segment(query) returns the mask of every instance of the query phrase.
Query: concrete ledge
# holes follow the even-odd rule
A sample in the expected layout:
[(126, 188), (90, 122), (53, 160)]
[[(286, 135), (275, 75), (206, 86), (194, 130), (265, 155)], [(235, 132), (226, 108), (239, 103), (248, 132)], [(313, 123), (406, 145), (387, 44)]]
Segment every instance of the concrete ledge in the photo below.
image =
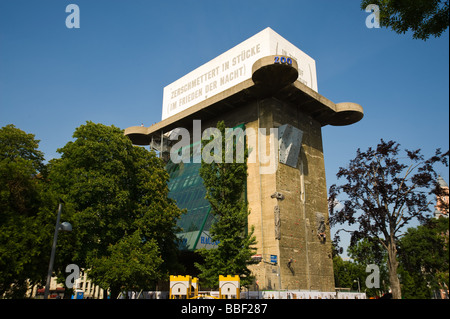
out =
[(329, 124), (337, 126), (341, 126), (353, 124), (361, 120), (364, 116), (364, 112), (362, 106), (358, 104), (350, 102), (344, 102), (336, 104), (336, 112), (328, 121)]
[(267, 96), (296, 81), (298, 77), (298, 66), (296, 61), (286, 56), (279, 56), (271, 55), (263, 58), (255, 62), (252, 67), (252, 79), (256, 86), (262, 89), (257, 93), (261, 96)]
[(125, 129), (124, 134), (130, 138), (133, 144), (138, 145), (145, 145), (145, 146), (150, 144), (151, 138), (149, 134), (148, 133), (149, 127), (134, 126)]
[(148, 145), (153, 137), (155, 142), (160, 140), (161, 132), (165, 133), (178, 127), (191, 128), (193, 119), (201, 119), (205, 121), (214, 118), (223, 113), (228, 112), (252, 101), (272, 96), (279, 100), (288, 102), (302, 112), (311, 116), (323, 126), (329, 125), (340, 126), (353, 124), (362, 119), (364, 115), (363, 109), (359, 104), (348, 102), (336, 104), (297, 80), (298, 74), (298, 66), (296, 61), (292, 60), (292, 64), (284, 63), (275, 63), (275, 56), (267, 56), (255, 62), (252, 68), (253, 73), (252, 79), (246, 80), (231, 88), (213, 96), (187, 109), (149, 127), (130, 127), (126, 129), (124, 134), (130, 138), (135, 145)]

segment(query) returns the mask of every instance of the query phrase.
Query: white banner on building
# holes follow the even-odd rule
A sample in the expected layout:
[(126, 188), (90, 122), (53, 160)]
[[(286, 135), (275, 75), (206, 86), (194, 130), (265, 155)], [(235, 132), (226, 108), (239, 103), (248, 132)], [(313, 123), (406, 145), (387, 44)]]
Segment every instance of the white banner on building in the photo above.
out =
[(274, 31), (270, 28), (267, 28), (224, 53), (170, 84), (164, 88), (162, 118), (163, 120), (234, 86), (252, 77), (252, 67), (255, 62), (263, 57), (271, 55), (282, 55), (291, 57), (297, 61), (299, 74), (298, 80), (314, 90), (318, 92), (315, 60), (310, 57)]

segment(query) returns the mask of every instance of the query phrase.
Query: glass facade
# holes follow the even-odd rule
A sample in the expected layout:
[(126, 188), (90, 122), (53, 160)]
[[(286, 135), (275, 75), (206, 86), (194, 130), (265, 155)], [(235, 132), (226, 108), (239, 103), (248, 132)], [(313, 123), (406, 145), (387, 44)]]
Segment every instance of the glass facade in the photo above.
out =
[[(202, 179), (198, 173), (202, 163), (194, 163), (192, 156), (189, 163), (182, 163), (176, 164), (169, 161), (166, 167), (170, 177), (169, 182), (169, 197), (177, 201), (177, 206), (181, 209), (186, 209), (187, 213), (182, 215), (177, 224), (183, 231), (176, 235), (181, 239), (180, 250), (195, 250), (201, 248), (213, 248), (214, 244), (209, 237), (209, 230), (215, 217), (210, 212), (210, 207), (209, 202), (205, 199), (206, 191)], [(200, 141), (189, 146), (193, 148), (200, 147)]]
[[(176, 164), (170, 161), (167, 163), (166, 168), (169, 174), (169, 197), (176, 200), (177, 206), (181, 209), (186, 209), (188, 212), (182, 215), (177, 224), (183, 230), (176, 235), (181, 239), (180, 250), (187, 250), (191, 251), (202, 248), (212, 249), (218, 244), (212, 241), (209, 235), (210, 228), (215, 218), (211, 213), (210, 203), (205, 199), (206, 191), (202, 179), (198, 173), (202, 163), (195, 163), (202, 161), (198, 157), (193, 158), (192, 154), (200, 154), (199, 149), (202, 143), (198, 142), (190, 145), (191, 155), (189, 163), (180, 163)], [(245, 143), (244, 134), (238, 134), (237, 139), (244, 139), (240, 142)], [(243, 124), (236, 127), (241, 129), (240, 132), (245, 128)]]

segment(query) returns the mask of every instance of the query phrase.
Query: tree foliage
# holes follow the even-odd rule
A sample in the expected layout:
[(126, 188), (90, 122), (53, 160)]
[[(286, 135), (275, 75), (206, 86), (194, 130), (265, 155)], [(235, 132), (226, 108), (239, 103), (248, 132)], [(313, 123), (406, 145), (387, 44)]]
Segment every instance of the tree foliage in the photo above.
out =
[[(348, 247), (348, 255), (353, 259), (355, 263), (363, 269), (365, 273), (364, 280), (361, 284), (369, 297), (381, 296), (388, 292), (386, 284), (389, 280), (389, 277), (387, 265), (387, 252), (378, 241), (371, 238), (364, 238), (355, 245)], [(366, 288), (365, 278), (369, 275), (365, 272), (366, 268), (370, 264), (378, 266), (379, 272), (379, 288)]]
[[(435, 298), (439, 290), (447, 291), (449, 283), (449, 252), (448, 248), (449, 240), (449, 219), (442, 217), (438, 219), (433, 218), (428, 220), (423, 224), (407, 230), (399, 239), (398, 244), (399, 275), (402, 288), (402, 299), (426, 299)], [(343, 260), (339, 255), (333, 256), (336, 287), (356, 290), (355, 280), (360, 280), (361, 290), (366, 292), (369, 297), (380, 296), (389, 291), (387, 284), (389, 280), (387, 265), (387, 253), (377, 241), (366, 238), (348, 248), (349, 260)], [(380, 272), (380, 288), (367, 288), (365, 281), (368, 275), (365, 271), (366, 266), (370, 264), (378, 265)]]
[[(392, 141), (386, 142), (382, 140), (375, 149), (370, 147), (365, 153), (358, 149), (356, 155), (347, 168), (340, 168), (337, 174), (337, 178), (344, 178), (347, 182), (341, 186), (331, 185), (329, 192), (330, 225), (334, 226), (338, 224), (357, 225), (357, 230), (344, 230), (351, 233), (351, 245), (356, 244), (360, 239), (367, 238), (378, 241), (388, 253), (388, 266), (390, 278), (390, 283), (394, 298), (401, 298), (400, 284), (397, 274), (398, 263), (397, 258), (397, 244), (399, 231), (413, 219), (417, 219), (423, 222), (427, 220), (431, 200), (429, 200), (430, 195), (440, 196), (445, 192), (439, 185), (434, 167), (439, 163), (447, 166), (448, 151), (443, 154), (438, 148), (435, 155), (426, 160), (419, 149), (413, 151), (405, 150), (405, 157), (410, 163), (404, 164), (400, 155), (400, 145)], [(338, 197), (340, 193), (345, 193), (347, 197), (343, 202), (343, 208), (337, 209)], [(339, 230), (336, 236), (339, 238)]]
[[(365, 289), (364, 282), (367, 275), (365, 272), (365, 267), (350, 260), (344, 260), (338, 255), (333, 257), (333, 263), (335, 283), (336, 288), (347, 288), (353, 291), (357, 291), (359, 287), (363, 292)], [(360, 285), (358, 288), (358, 280)]]
[[(149, 284), (161, 278), (166, 278), (169, 271), (176, 271), (180, 265), (177, 263), (176, 222), (181, 213), (173, 201), (168, 198), (168, 176), (162, 160), (156, 157), (155, 153), (140, 147), (135, 147), (119, 128), (89, 122), (77, 128), (73, 136), (75, 140), (68, 143), (57, 151), (62, 154), (60, 159), (52, 160), (50, 166), (50, 176), (54, 190), (59, 193), (74, 211), (70, 221), (73, 225), (73, 234), (76, 239), (75, 246), (70, 248), (74, 263), (87, 270), (91, 279), (105, 289), (111, 288), (114, 297), (123, 288), (135, 287), (150, 288)], [(138, 273), (145, 264), (147, 279), (143, 281)], [(128, 257), (130, 264), (123, 262)]]
[(41, 172), (44, 171), (43, 154), (38, 148), (39, 142), (32, 134), (28, 134), (12, 125), (8, 125), (0, 129), (0, 297), (24, 298), (29, 284), (33, 285), (40, 284), (45, 279), (51, 248), (52, 229), (51, 223), (54, 227), (57, 203), (57, 197), (48, 190), (48, 183)]
[(413, 39), (427, 40), (430, 36), (439, 37), (449, 26), (449, 0), (363, 0), (361, 4), (361, 9), (364, 10), (368, 5), (373, 4), (378, 5), (380, 10), (380, 26), (390, 28), (397, 33), (403, 34), (409, 30), (413, 31)]
[(134, 291), (143, 289), (147, 289), (153, 285), (155, 279), (161, 278), (161, 274), (159, 268), (163, 261), (161, 257), (157, 243), (155, 239), (144, 240), (139, 231), (135, 231), (132, 235), (128, 235), (119, 240), (116, 244), (111, 245), (107, 248), (108, 254), (98, 258), (93, 258), (89, 263), (91, 267), (89, 274), (101, 287), (110, 287), (112, 292), (123, 291)]
[(438, 219), (431, 219), (426, 223), (415, 228), (409, 228), (399, 242), (399, 259), (401, 266), (401, 274), (405, 298), (431, 298), (433, 292), (440, 289), (448, 290), (449, 284), (449, 219), (442, 217)]
[[(388, 292), (388, 290), (385, 284), (388, 280), (388, 274), (386, 265), (387, 259), (387, 254), (386, 252), (377, 241), (372, 241), (366, 238), (353, 245), (348, 248), (348, 252), (349, 260), (343, 260), (341, 256), (337, 255), (333, 257), (335, 284), (336, 288), (348, 288), (355, 291), (358, 287), (358, 280), (361, 291), (366, 293), (368, 297), (379, 297)], [(379, 288), (368, 288), (366, 285), (366, 279), (369, 274), (366, 270), (366, 267), (372, 264), (377, 265), (380, 271), (379, 275)]]
[(110, 289), (114, 298), (122, 289), (145, 289), (154, 288), (155, 281), (167, 278), (170, 271), (178, 271), (180, 267), (177, 254), (176, 223), (181, 213), (174, 201), (168, 198), (168, 176), (163, 161), (156, 157), (155, 153), (139, 147), (134, 147), (121, 130), (115, 127), (88, 122), (75, 130), (72, 140), (60, 149), (61, 158), (52, 160), (45, 166), (43, 153), (38, 150), (38, 140), (10, 124), (0, 129), (0, 297), (23, 297), (30, 285), (43, 285), (47, 273), (59, 197), (65, 201), (61, 221), (69, 221), (73, 226), (72, 233), (59, 233), (54, 271), (64, 283), (65, 269), (68, 264), (74, 263), (87, 272), (93, 282), (105, 289)]
[[(215, 223), (211, 226), (210, 233), (212, 240), (219, 242), (218, 248), (208, 250), (204, 249), (199, 252), (206, 259), (203, 264), (195, 264), (201, 272), (199, 276), (210, 288), (218, 285), (218, 275), (239, 275), (243, 286), (252, 284), (253, 278), (248, 267), (251, 262), (251, 257), (255, 252), (255, 248), (251, 248), (256, 242), (252, 229), (248, 230), (248, 205), (244, 194), (247, 175), (246, 159), (249, 151), (245, 150), (243, 163), (236, 163), (235, 156), (233, 163), (226, 163), (225, 156), (225, 148), (226, 142), (225, 125), (223, 120), (216, 125), (220, 132), (221, 158), (209, 164), (202, 160), (200, 173), (206, 189), (206, 198), (211, 206), (211, 212), (216, 219)], [(236, 154), (236, 144), (229, 141), (228, 145), (233, 145), (233, 154)], [(203, 147), (209, 142), (203, 141)]]

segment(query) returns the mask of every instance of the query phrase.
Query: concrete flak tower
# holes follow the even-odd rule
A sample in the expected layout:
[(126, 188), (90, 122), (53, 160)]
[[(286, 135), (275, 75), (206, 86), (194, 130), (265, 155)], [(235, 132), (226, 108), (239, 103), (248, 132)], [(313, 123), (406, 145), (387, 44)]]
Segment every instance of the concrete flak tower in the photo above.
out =
[[(202, 129), (213, 127), (222, 119), (228, 128), (243, 127), (249, 151), (247, 186), (246, 194), (250, 212), (247, 225), (254, 227), (257, 243), (256, 247), (260, 263), (251, 266), (259, 290), (277, 290), (281, 289), (300, 290), (334, 291), (334, 278), (330, 232), (328, 220), (327, 194), (321, 128), (327, 125), (341, 126), (354, 124), (363, 118), (363, 108), (355, 103), (334, 103), (318, 93), (315, 61), (271, 29), (267, 28), (254, 36), (164, 88), (162, 121), (149, 127), (138, 126), (127, 128), (124, 133), (137, 145), (148, 145), (160, 152), (164, 158), (169, 159), (171, 147), (180, 140), (171, 138), (179, 127), (189, 132), (189, 145), (195, 145), (201, 138), (197, 124), (201, 120)], [(206, 233), (204, 228), (185, 232), (186, 236)], [(194, 249), (200, 241), (197, 236)]]

